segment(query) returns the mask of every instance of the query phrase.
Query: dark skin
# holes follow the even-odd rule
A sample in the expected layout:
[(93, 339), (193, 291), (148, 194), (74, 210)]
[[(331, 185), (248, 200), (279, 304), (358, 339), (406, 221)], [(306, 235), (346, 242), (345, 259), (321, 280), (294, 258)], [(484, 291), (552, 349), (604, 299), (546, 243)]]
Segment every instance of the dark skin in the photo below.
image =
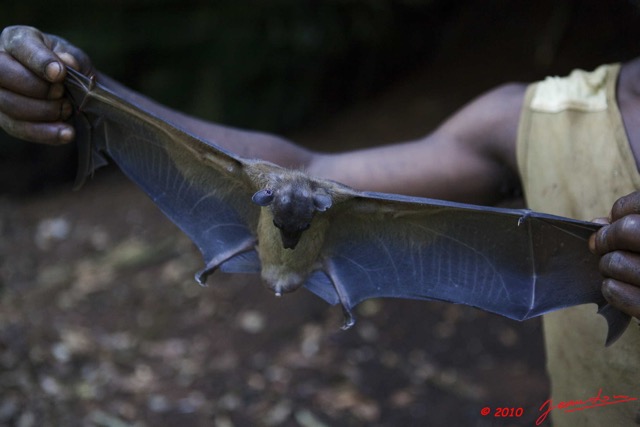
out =
[(612, 208), (609, 219), (600, 219), (606, 225), (591, 237), (589, 244), (591, 250), (601, 256), (600, 265), (600, 272), (607, 278), (603, 281), (602, 292), (606, 299), (614, 306), (636, 318), (640, 318), (640, 289), (637, 282), (640, 277), (640, 192), (634, 192), (617, 200)]
[[(506, 195), (502, 189), (519, 185), (516, 157), (516, 141), (518, 122), (526, 85), (514, 84), (501, 86), (473, 100), (452, 116), (433, 132), (419, 139), (386, 146), (335, 154), (310, 151), (277, 136), (235, 129), (197, 119), (172, 110), (138, 94), (96, 71), (85, 53), (64, 40), (29, 27), (6, 27), (0, 36), (0, 126), (9, 134), (28, 141), (53, 145), (71, 142), (75, 135), (73, 128), (64, 121), (71, 115), (71, 104), (63, 96), (64, 65), (68, 65), (88, 75), (95, 74), (100, 82), (126, 99), (131, 100), (163, 117), (178, 121), (189, 131), (206, 139), (210, 139), (244, 157), (265, 159), (287, 167), (303, 168), (313, 175), (335, 180), (359, 189), (400, 193), (482, 204), (491, 204), (501, 201)], [(604, 277), (602, 292), (613, 306), (640, 319), (640, 192), (634, 192), (618, 200), (614, 205), (604, 227), (591, 238), (589, 244), (592, 251), (601, 256), (600, 269)], [(617, 96), (625, 127), (637, 164), (640, 157), (640, 59), (623, 65), (618, 83)]]

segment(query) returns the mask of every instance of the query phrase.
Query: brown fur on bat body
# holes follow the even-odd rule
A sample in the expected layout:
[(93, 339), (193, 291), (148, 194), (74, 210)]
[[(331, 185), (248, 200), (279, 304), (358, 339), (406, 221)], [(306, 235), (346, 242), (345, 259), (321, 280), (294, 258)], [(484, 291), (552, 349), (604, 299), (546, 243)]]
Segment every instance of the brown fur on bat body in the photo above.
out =
[[(262, 268), (261, 277), (269, 288), (278, 296), (295, 290), (302, 286), (311, 272), (322, 267), (320, 257), (330, 220), (323, 214), (335, 203), (340, 203), (352, 197), (351, 189), (338, 183), (326, 180), (313, 179), (300, 171), (288, 170), (267, 162), (252, 160), (247, 160), (244, 166), (244, 171), (253, 188), (263, 188), (252, 195), (252, 202), (261, 207), (260, 214), (256, 230), (256, 239), (247, 240), (245, 247), (230, 255), (231, 257), (244, 250), (257, 249)], [(198, 282), (204, 284), (206, 277), (216, 269), (224, 260), (216, 260), (215, 264), (209, 265), (197, 275)]]

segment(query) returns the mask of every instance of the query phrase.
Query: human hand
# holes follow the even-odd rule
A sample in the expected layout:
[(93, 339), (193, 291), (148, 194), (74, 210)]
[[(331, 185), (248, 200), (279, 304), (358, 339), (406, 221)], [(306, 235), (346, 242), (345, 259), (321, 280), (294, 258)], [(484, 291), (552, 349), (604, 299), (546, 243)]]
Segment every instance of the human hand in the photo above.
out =
[(58, 144), (70, 142), (76, 136), (73, 127), (64, 121), (69, 118), (72, 112), (72, 105), (64, 96), (64, 88), (62, 83), (66, 74), (65, 64), (85, 74), (91, 74), (92, 68), (89, 58), (79, 49), (57, 36), (45, 34), (34, 28), (23, 26), (12, 26), (4, 29), (0, 35), (0, 127), (10, 134), (18, 138), (34, 142), (50, 144)]
[(614, 203), (609, 218), (598, 221), (606, 224), (600, 230), (592, 235), (589, 241), (589, 245), (592, 252), (601, 256), (600, 265), (601, 274), (605, 277), (602, 288), (603, 295), (611, 305), (632, 316), (640, 319), (640, 192), (637, 191), (619, 199)]

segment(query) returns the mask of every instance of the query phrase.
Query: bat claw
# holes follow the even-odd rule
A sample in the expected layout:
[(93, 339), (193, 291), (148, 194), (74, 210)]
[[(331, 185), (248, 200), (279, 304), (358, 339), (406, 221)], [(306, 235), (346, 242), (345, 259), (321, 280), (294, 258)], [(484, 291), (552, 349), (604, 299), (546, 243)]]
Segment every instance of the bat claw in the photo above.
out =
[(203, 287), (207, 287), (207, 286), (206, 282), (209, 275), (213, 273), (213, 270), (205, 268), (196, 273), (195, 278), (199, 285)]
[(530, 211), (526, 211), (518, 220), (517, 225), (518, 227), (522, 225), (531, 215), (531, 213)]
[(355, 318), (351, 310), (343, 306), (344, 323), (341, 327), (342, 330), (347, 330), (351, 328), (356, 322)]

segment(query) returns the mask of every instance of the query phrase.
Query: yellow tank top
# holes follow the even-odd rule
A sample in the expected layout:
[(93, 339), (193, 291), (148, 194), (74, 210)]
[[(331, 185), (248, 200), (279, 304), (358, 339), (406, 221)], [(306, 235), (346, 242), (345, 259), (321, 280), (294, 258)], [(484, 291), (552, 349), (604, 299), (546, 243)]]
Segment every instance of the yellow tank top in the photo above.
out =
[[(528, 207), (534, 210), (585, 220), (608, 216), (612, 205), (620, 197), (640, 189), (640, 178), (616, 101), (615, 92), (620, 65), (604, 65), (591, 72), (577, 70), (564, 78), (552, 77), (530, 86), (526, 93), (519, 127), (517, 153), (520, 172)], [(545, 315), (544, 324), (548, 371), (551, 379), (553, 405), (568, 401), (585, 400), (599, 393), (603, 396), (626, 395), (640, 398), (640, 330), (635, 319), (623, 336), (608, 349), (603, 346), (606, 333), (606, 321), (596, 314), (596, 305), (590, 304), (562, 310)], [(640, 405), (640, 399), (630, 402), (612, 404), (571, 412), (556, 408), (550, 412), (554, 427), (571, 426), (621, 426), (634, 425)]]

